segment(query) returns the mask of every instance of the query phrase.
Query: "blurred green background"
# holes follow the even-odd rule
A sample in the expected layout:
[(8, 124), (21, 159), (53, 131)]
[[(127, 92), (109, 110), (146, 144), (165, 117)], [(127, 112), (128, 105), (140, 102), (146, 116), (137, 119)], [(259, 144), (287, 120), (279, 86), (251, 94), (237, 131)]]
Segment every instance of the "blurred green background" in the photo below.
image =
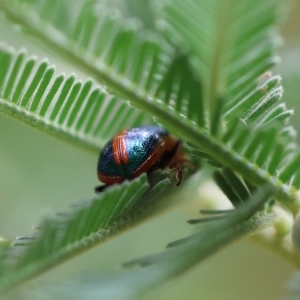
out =
[[(0, 115), (0, 230), (0, 235), (13, 240), (18, 235), (30, 233), (32, 225), (37, 224), (41, 217), (58, 210), (66, 209), (70, 203), (93, 197), (93, 188), (97, 185), (96, 170), (97, 156), (83, 151)], [(169, 299), (229, 299), (233, 300), (278, 299), (283, 295), (286, 282), (292, 275), (294, 268), (250, 240), (243, 240), (223, 250), (188, 272), (158, 289), (145, 298), (162, 300)], [(156, 252), (162, 251), (167, 243), (189, 234), (192, 229), (185, 223), (187, 219), (196, 217), (200, 206), (206, 196), (199, 196), (200, 192), (196, 191), (187, 183), (175, 196), (181, 201), (172, 210), (148, 221), (142, 225), (95, 249), (55, 269), (23, 287), (33, 288), (45, 282), (52, 283), (74, 279), (81, 273), (92, 270), (101, 273), (119, 270), (122, 262), (135, 257)], [(280, 50), (281, 63), (274, 72), (283, 76), (283, 83), (285, 90), (284, 100), (290, 108), (295, 108), (295, 113), (300, 115), (300, 0), (295, 2), (282, 29), (282, 34), (284, 43)], [(71, 73), (75, 71), (78, 76), (85, 80), (85, 76), (65, 64), (41, 45), (35, 44), (34, 40), (23, 35), (17, 27), (13, 28), (1, 15), (0, 20), (0, 41), (18, 48), (25, 46), (30, 54), (36, 54), (39, 58), (48, 57), (51, 63), (55, 64), (59, 72)], [(142, 5), (136, 0), (131, 0), (130, 5), (138, 14)], [(292, 123), (300, 132), (300, 117), (293, 117)], [(146, 26), (151, 27), (151, 18), (145, 20)], [(126, 16), (125, 5), (119, 5)], [(112, 1), (111, 6), (121, 1)], [(209, 185), (208, 189), (215, 189)], [(219, 197), (216, 191), (215, 198)]]

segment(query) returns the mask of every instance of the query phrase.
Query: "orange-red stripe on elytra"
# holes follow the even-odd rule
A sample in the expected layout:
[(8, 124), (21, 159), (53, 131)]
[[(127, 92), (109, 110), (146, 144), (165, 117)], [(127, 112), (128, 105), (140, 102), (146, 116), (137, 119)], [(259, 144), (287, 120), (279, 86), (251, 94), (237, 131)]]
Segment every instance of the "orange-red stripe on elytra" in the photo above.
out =
[(125, 139), (126, 135), (126, 130), (124, 130), (114, 137), (112, 145), (112, 147), (114, 159), (117, 165), (126, 164), (128, 163), (128, 157), (126, 147), (126, 143)]
[(164, 141), (165, 145), (166, 151), (170, 152), (173, 149), (177, 142), (177, 138), (176, 140), (172, 135), (168, 135), (166, 136), (165, 136), (161, 139)]
[(99, 180), (104, 183), (107, 184), (109, 184), (122, 183), (126, 178), (121, 177), (117, 177), (105, 175), (99, 172), (97, 174)]

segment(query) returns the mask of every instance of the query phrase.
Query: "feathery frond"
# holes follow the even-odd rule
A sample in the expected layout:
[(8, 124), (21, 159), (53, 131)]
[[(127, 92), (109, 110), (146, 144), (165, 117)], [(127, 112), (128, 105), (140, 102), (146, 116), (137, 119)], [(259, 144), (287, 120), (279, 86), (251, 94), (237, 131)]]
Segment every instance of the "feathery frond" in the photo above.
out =
[[(278, 41), (275, 34), (281, 6), (281, 0), (217, 0), (205, 1), (155, 0), (154, 11), (159, 20), (158, 32), (144, 30), (138, 20), (124, 20), (117, 10), (107, 10), (96, 1), (88, 0), (76, 7), (66, 0), (0, 0), (0, 8), (14, 24), (19, 24), (58, 56), (93, 78), (83, 83), (74, 76), (56, 75), (55, 68), (45, 60), (39, 61), (34, 57), (28, 57), (25, 50), (16, 51), (4, 46), (0, 52), (0, 111), (34, 127), (92, 150), (97, 150), (119, 130), (152, 122), (152, 116), (190, 145), (194, 155), (203, 158), (218, 168), (214, 176), (218, 185), (236, 208), (234, 212), (207, 218), (189, 220), (191, 224), (217, 221), (198, 233), (170, 244), (171, 249), (163, 253), (131, 261), (128, 265), (139, 265), (147, 267), (128, 274), (125, 288), (121, 277), (121, 295), (132, 296), (127, 289), (134, 280), (140, 279), (138, 294), (186, 270), (227, 243), (270, 224), (274, 218), (263, 205), (271, 195), (296, 214), (300, 207), (300, 202), (297, 190), (300, 186), (300, 153), (296, 149), (294, 131), (287, 121), (293, 112), (280, 102), (283, 92), (280, 76), (273, 76), (269, 71), (276, 61), (274, 54)], [(75, 205), (70, 211), (60, 213), (43, 221), (35, 234), (20, 237), (7, 249), (0, 249), (0, 289), (4, 290), (45, 270), (103, 241), (138, 219), (139, 208), (148, 204), (171, 182), (169, 176), (158, 171), (158, 177), (147, 181), (146, 174), (131, 182), (112, 187), (95, 199)], [(103, 86), (95, 86), (93, 79)], [(121, 100), (128, 101), (134, 108)]]
[[(93, 1), (88, 1), (82, 4), (78, 10), (73, 10), (69, 2), (48, 0), (34, 1), (18, 1), (8, 2), (1, 0), (0, 6), (11, 20), (24, 26), (31, 31), (64, 58), (75, 67), (89, 74), (106, 87), (107, 91), (129, 101), (134, 105), (143, 109), (145, 102), (151, 103), (152, 98), (161, 100), (170, 107), (175, 107), (178, 112), (205, 127), (205, 109), (199, 111), (198, 104), (195, 100), (201, 92), (201, 83), (193, 74), (187, 62), (187, 58), (178, 53), (158, 34), (143, 29), (137, 20), (122, 20), (119, 12), (115, 10), (107, 10)], [(57, 18), (56, 11), (66, 11), (66, 15), (61, 19)], [(134, 100), (132, 94), (143, 99), (141, 105)]]
[(88, 280), (81, 281), (83, 282), (58, 284), (54, 287), (46, 288), (50, 296), (55, 295), (60, 298), (83, 299), (88, 290), (90, 299), (102, 299), (108, 300), (117, 298), (121, 300), (138, 299), (147, 292), (182, 273), (186, 271), (197, 263), (216, 252), (224, 243), (235, 239), (242, 235), (248, 234), (270, 225), (273, 220), (274, 215), (263, 212), (255, 214), (258, 208), (262, 206), (271, 194), (273, 190), (268, 187), (263, 187), (248, 201), (246, 205), (225, 217), (222, 221), (216, 222), (211, 222), (206, 228), (193, 235), (176, 242), (173, 246), (163, 252), (156, 254), (136, 259), (124, 264), (124, 266), (129, 267), (137, 265), (141, 266), (141, 268), (104, 276), (94, 275), (88, 275)]
[[(57, 41), (58, 34), (51, 34), (51, 27), (54, 31), (53, 20), (49, 19), (49, 23), (43, 23), (41, 18), (36, 12), (37, 10), (35, 1), (28, 5), (28, 3), (23, 7), (13, 11), (6, 5), (4, 0), (2, 0), (2, 7), (8, 16), (34, 32), (36, 36), (42, 40), (48, 45), (59, 52), (64, 57), (69, 61), (76, 61), (81, 66), (83, 70), (88, 72), (98, 80), (106, 84), (110, 90), (116, 92), (124, 99), (129, 99), (132, 104), (147, 112), (151, 115), (158, 118), (160, 122), (169, 128), (185, 141), (189, 141), (199, 150), (206, 153), (219, 164), (232, 168), (253, 185), (258, 186), (268, 182), (274, 184), (278, 189), (278, 193), (275, 197), (295, 213), (299, 207), (299, 200), (296, 195), (294, 187), (288, 187), (284, 185), (264, 169), (262, 169), (244, 159), (239, 152), (233, 151), (218, 138), (215, 138), (221, 130), (221, 124), (225, 121), (229, 123), (230, 120), (222, 119), (222, 104), (228, 102), (225, 97), (226, 93), (226, 87), (222, 89), (223, 94), (218, 95), (218, 101), (222, 101), (217, 105), (219, 113), (213, 114), (215, 120), (212, 135), (208, 135), (206, 128), (206, 120), (209, 114), (209, 110), (204, 101), (202, 105), (197, 105), (202, 101), (197, 98), (193, 99), (187, 98), (188, 101), (184, 101), (184, 97), (180, 97), (174, 100), (185, 105), (178, 105), (171, 99), (166, 103), (158, 99), (152, 97), (157, 91), (162, 99), (167, 99), (162, 97), (162, 90), (159, 86), (158, 81), (154, 81), (153, 85), (141, 84), (134, 82), (131, 75), (123, 72), (129, 65), (122, 55), (118, 58), (118, 62), (124, 62), (125, 68), (120, 71), (114, 67), (114, 59), (109, 60), (99, 59), (93, 56), (83, 55), (74, 49), (79, 49), (72, 45), (70, 49), (70, 31), (60, 30), (64, 37)], [(183, 73), (178, 77), (174, 76), (170, 77), (168, 70), (179, 62), (175, 60), (173, 65), (171, 59), (173, 51), (159, 36), (155, 36), (159, 40), (161, 40), (161, 44), (155, 43), (157, 49), (161, 49), (155, 54), (158, 57), (148, 56), (142, 60), (155, 62), (159, 61), (160, 68), (155, 68), (155, 71), (150, 70), (140, 69), (142, 73), (148, 74), (145, 78), (150, 78), (148, 75), (156, 78), (156, 74), (160, 74), (160, 78), (164, 79), (162, 85), (166, 91), (173, 91), (178, 86), (177, 79), (181, 77)], [(272, 59), (273, 50), (272, 45), (273, 45), (272, 38), (269, 34), (265, 35), (265, 33), (273, 30), (275, 21), (276, 11), (278, 7), (273, 0), (266, 0), (268, 5), (258, 3), (256, 8), (262, 12), (261, 19), (266, 18), (266, 22), (263, 22), (257, 35), (259, 40), (263, 38), (267, 39), (269, 44), (267, 54), (267, 59)], [(264, 94), (260, 96), (258, 102), (264, 103), (263, 95), (272, 94), (267, 98), (265, 106), (258, 104), (257, 109), (253, 115), (260, 114), (270, 108), (270, 104), (275, 103), (278, 98), (279, 94), (264, 88), (260, 88)], [(228, 29), (228, 33), (234, 39), (245, 35), (244, 39), (249, 42), (249, 48), (256, 45), (251, 38), (252, 36), (242, 30), (236, 34), (234, 30), (229, 30), (226, 25), (225, 29)], [(240, 16), (237, 15), (237, 21), (241, 21), (248, 15), (248, 22), (252, 27), (250, 19), (255, 17), (247, 12), (248, 3), (239, 2)], [(192, 82), (193, 90), (192, 95), (198, 94), (199, 88), (199, 75), (196, 70)], [(116, 53), (117, 43), (113, 43), (115, 35), (107, 37), (107, 45), (111, 45), (110, 53)], [(250, 59), (245, 62), (252, 62), (244, 65), (241, 60), (240, 65), (250, 67), (242, 70), (246, 73), (252, 71), (252, 66), (255, 62), (250, 54)], [(147, 47), (142, 51), (140, 47), (136, 47), (137, 51), (132, 54), (132, 59), (138, 60)], [(183, 9), (179, 12), (192, 20), (193, 12), (189, 10), (193, 5), (187, 10)], [(263, 48), (258, 48), (252, 57), (266, 57), (261, 52)], [(178, 22), (177, 18), (172, 18), (172, 14), (165, 19), (171, 24)], [(140, 45), (144, 45), (143, 39), (137, 33), (133, 36), (139, 41)], [(250, 90), (257, 85), (256, 80), (250, 76), (252, 84), (249, 83)], [(183, 60), (181, 62), (185, 67), (184, 72), (187, 72), (187, 67), (191, 71), (191, 66)], [(90, 20), (84, 16), (78, 19), (84, 29), (83, 22)], [(225, 54), (231, 53), (224, 48), (226, 51), (220, 52), (218, 57), (223, 59)], [(127, 26), (115, 25), (120, 29), (119, 34), (124, 34), (123, 29)], [(224, 71), (220, 68), (224, 81), (228, 73)], [(208, 19), (206, 26), (209, 28), (210, 21), (214, 20), (217, 25), (216, 19)], [(272, 10), (271, 16), (272, 21), (269, 20), (269, 13), (266, 7)], [(131, 61), (131, 65), (135, 68), (140, 64)], [(28, 19), (28, 12), (31, 12), (35, 17)], [(197, 127), (195, 120), (199, 121), (203, 127)], [(241, 111), (241, 107), (235, 105), (238, 101), (232, 105)], [(199, 113), (198, 107), (203, 108), (200, 118)], [(229, 68), (234, 61), (234, 60), (225, 65)], [(48, 0), (45, 0), (39, 3), (43, 6)], [(170, 85), (164, 85), (164, 81), (169, 81)], [(106, 31), (99, 30), (99, 34), (104, 34)], [(193, 109), (190, 109), (183, 103), (187, 103)], [(117, 25), (121, 21), (114, 20)], [(192, 66), (194, 61), (188, 60)], [(88, 3), (87, 8), (94, 4)], [(122, 49), (118, 48), (120, 53), (123, 53)], [(275, 5), (269, 6), (270, 1)], [(236, 4), (234, 0), (230, 5)], [(272, 117), (276, 122), (274, 115), (272, 113)], [(255, 30), (253, 29), (254, 36), (256, 36)], [(191, 120), (186, 115), (192, 116)], [(113, 24), (108, 26), (115, 28)], [(278, 116), (278, 110), (276, 110), (276, 116)], [(74, 28), (66, 26), (63, 28)], [(204, 78), (200, 77), (202, 83)], [(83, 14), (84, 9), (79, 13)], [(219, 86), (219, 84), (212, 86), (215, 87)], [(196, 2), (196, 7), (200, 3)], [(196, 25), (196, 29), (201, 25)], [(177, 34), (181, 34), (180, 29)], [(197, 10), (201, 9), (199, 5)], [(239, 26), (235, 27), (234, 28), (239, 29)], [(140, 66), (144, 68), (145, 64)], [(181, 68), (175, 68), (177, 71)], [(144, 78), (143, 75), (138, 78)], [(67, 36), (65, 32), (69, 32)], [(194, 51), (196, 48), (190, 49)], [(127, 78), (131, 78), (128, 82)], [(289, 111), (285, 114), (289, 115)], [(186, 93), (180, 92), (184, 95)], [(179, 24), (178, 26), (184, 26)], [(189, 41), (187, 40), (187, 46)], [(155, 46), (149, 46), (150, 48)]]
[(3, 48), (0, 52), (0, 110), (32, 126), (95, 151), (99, 151), (106, 141), (118, 131), (151, 122), (151, 116), (122, 102), (116, 97), (109, 94), (90, 79), (85, 82), (78, 81), (74, 74), (67, 76), (63, 73), (55, 77), (55, 67), (50, 65), (46, 60), (38, 61), (36, 57), (28, 56), (25, 50), (16, 51), (12, 49), (7, 50)]
[(198, 106), (203, 107), (209, 112), (210, 123), (215, 120), (214, 116), (220, 105), (225, 107), (224, 112), (241, 101), (245, 97), (255, 88), (255, 82), (259, 76), (270, 69), (274, 63), (274, 47), (277, 41), (272, 36), (278, 19), (279, 1), (275, 0), (265, 1), (261, 4), (259, 0), (251, 1), (244, 1), (230, 0), (222, 1), (214, 0), (209, 2), (192, 0), (185, 2), (176, 0), (172, 1), (157, 1), (157, 11), (161, 19), (161, 29), (165, 36), (171, 39), (174, 45), (178, 45), (183, 53), (187, 53), (194, 71), (202, 81), (203, 93), (196, 99), (197, 103), (204, 102)]
[[(150, 211), (147, 213), (147, 204), (153, 205), (154, 198), (163, 191), (170, 183), (171, 176), (160, 171), (153, 174), (150, 178), (150, 185), (145, 174), (134, 180), (120, 185), (115, 185), (109, 188), (94, 199), (82, 201), (72, 206), (71, 210), (59, 212), (52, 217), (48, 217), (40, 224), (36, 227), (36, 231), (33, 234), (19, 237), (12, 243), (12, 247), (0, 252), (0, 290), (3, 291), (20, 282), (77, 255), (117, 234), (118, 232), (136, 222), (145, 218)], [(142, 206), (143, 210), (138, 209)]]
[[(87, 1), (81, 4), (78, 10), (73, 10), (69, 2), (48, 0), (36, 1), (22, 1), (22, 6), (18, 0), (9, 3), (3, 0), (0, 6), (6, 13), (9, 18), (13, 18), (15, 22), (19, 22), (34, 31), (38, 30), (45, 42), (58, 47), (60, 54), (65, 53), (67, 61), (73, 60), (74, 66), (77, 67), (76, 60), (81, 68), (95, 69), (97, 73), (96, 78), (112, 92), (114, 88), (109, 81), (117, 79), (126, 88), (131, 87), (138, 91), (145, 92), (149, 95), (153, 95), (172, 57), (173, 49), (153, 32), (143, 30), (140, 23), (136, 20), (122, 20), (118, 10), (107, 10), (94, 1)], [(67, 14), (61, 21), (57, 17), (56, 11), (61, 9), (62, 4), (68, 8)]]

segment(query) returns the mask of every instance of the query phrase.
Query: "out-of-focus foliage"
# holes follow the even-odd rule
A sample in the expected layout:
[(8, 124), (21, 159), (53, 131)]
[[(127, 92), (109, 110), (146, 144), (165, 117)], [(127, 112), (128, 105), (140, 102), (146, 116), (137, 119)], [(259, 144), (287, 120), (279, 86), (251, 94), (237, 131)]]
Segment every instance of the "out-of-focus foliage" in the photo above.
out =
[[(251, 1), (228, 0), (224, 1), (147, 1), (143, 4), (133, 2), (112, 1), (108, 3), (98, 1), (74, 2), (70, 1), (0, 0), (0, 8), (10, 23), (38, 42), (34, 47), (44, 55), (61, 61), (55, 67), (46, 60), (30, 56), (30, 51), (13, 49), (6, 45), (1, 45), (0, 96), (0, 109), (3, 113), (31, 126), (88, 150), (98, 151), (113, 134), (121, 129), (146, 123), (159, 122), (189, 145), (185, 148), (196, 166), (204, 160), (216, 168), (214, 178), (221, 189), (238, 211), (235, 215), (241, 217), (243, 209), (249, 214), (246, 203), (261, 194), (261, 186), (268, 183), (275, 198), (295, 215), (300, 208), (296, 192), (300, 185), (300, 173), (298, 169), (300, 157), (295, 139), (295, 131), (288, 122), (293, 110), (280, 101), (283, 93), (280, 76), (273, 76), (269, 71), (277, 60), (276, 55), (278, 21), (283, 17), (282, 2), (277, 0)], [(57, 264), (94, 246), (107, 232), (114, 233), (132, 224), (137, 212), (139, 221), (148, 214), (143, 209), (144, 205), (153, 206), (152, 199), (169, 184), (172, 176), (161, 173), (151, 181), (149, 191), (145, 177), (117, 188), (109, 190), (100, 197), (70, 211), (61, 212), (58, 218), (46, 218), (38, 234), (18, 237), (11, 247), (7, 247), (7, 240), (3, 239), (0, 261), (2, 265), (1, 288), (6, 289), (53, 267)], [(212, 227), (221, 234), (214, 235), (215, 239), (210, 239), (209, 226), (200, 230), (202, 250), (197, 252), (197, 234), (188, 237), (185, 252), (180, 254), (180, 247), (162, 254), (158, 269), (152, 273), (155, 287), (210, 255), (215, 242), (216, 249), (241, 236), (270, 224), (278, 227), (278, 221), (273, 221), (273, 207), (275, 202), (271, 201), (263, 207), (258, 207), (252, 212), (261, 211), (248, 221), (237, 225), (238, 231), (225, 230), (221, 219)], [(299, 77), (292, 69), (294, 65), (293, 55), (287, 55), (290, 63), (283, 68), (285, 90), (289, 89), (285, 99), (294, 97)], [(284, 241), (279, 239), (277, 243), (279, 253), (293, 261), (294, 253), (285, 247)], [(57, 72), (71, 67), (80, 74), (70, 76)], [(138, 275), (146, 291), (153, 285)], [(128, 210), (126, 198), (139, 202)], [(195, 260), (187, 264), (187, 253), (195, 253)], [(113, 276), (107, 283), (117, 286), (118, 276)], [(154, 255), (138, 261), (147, 266)], [(294, 47), (282, 53), (297, 53), (297, 42)], [(25, 47), (32, 47), (31, 43), (22, 34)], [(221, 217), (230, 222), (235, 219), (229, 214)], [(28, 171), (36, 167), (33, 161), (27, 165)], [(203, 223), (203, 219), (192, 219), (190, 223)], [(93, 79), (82, 80), (82, 72)], [(147, 269), (137, 270), (136, 274), (147, 273)], [(124, 12), (123, 18), (115, 6)], [(185, 180), (191, 171), (187, 168)], [(87, 286), (86, 293), (94, 286)], [(169, 264), (163, 262), (168, 256)], [(65, 198), (59, 193), (60, 200)], [(37, 190), (39, 179), (35, 183)], [(112, 222), (115, 217), (119, 222)]]

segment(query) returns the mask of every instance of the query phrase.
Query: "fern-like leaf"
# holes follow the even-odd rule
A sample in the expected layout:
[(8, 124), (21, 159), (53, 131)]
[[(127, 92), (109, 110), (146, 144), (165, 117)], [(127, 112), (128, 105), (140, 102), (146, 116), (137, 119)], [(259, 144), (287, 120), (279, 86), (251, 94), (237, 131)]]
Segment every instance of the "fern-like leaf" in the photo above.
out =
[[(174, 174), (162, 173), (161, 171), (157, 171), (150, 176), (149, 181), (145, 174), (132, 181), (110, 187), (99, 196), (91, 200), (82, 201), (72, 206), (71, 210), (59, 212), (52, 217), (48, 217), (36, 227), (36, 231), (32, 235), (20, 236), (12, 243), (12, 247), (7, 248), (0, 252), (0, 291), (2, 292), (40, 273), (89, 249), (115, 235), (122, 230), (135, 223), (142, 220), (153, 211), (153, 202), (156, 198), (171, 182), (176, 181)], [(138, 209), (142, 206), (142, 210)]]
[(184, 239), (174, 247), (170, 248), (163, 252), (149, 256), (136, 259), (124, 264), (127, 268), (138, 264), (141, 268), (127, 271), (106, 276), (90, 275), (84, 276), (89, 279), (76, 284), (72, 283), (67, 283), (46, 289), (50, 297), (55, 296), (61, 298), (84, 299), (88, 291), (91, 299), (116, 299), (116, 294), (118, 299), (126, 300), (133, 299), (139, 299), (154, 288), (175, 277), (186, 271), (200, 261), (216, 252), (226, 242), (232, 241), (243, 235), (252, 233), (269, 225), (273, 222), (274, 215), (264, 212), (254, 214), (264, 204), (272, 193), (270, 186), (261, 189), (242, 207), (230, 214), (221, 221), (217, 222), (212, 222), (207, 227), (196, 234)]
[[(88, 73), (112, 91), (153, 116), (158, 118), (160, 122), (184, 140), (190, 142), (195, 148), (207, 154), (215, 161), (234, 170), (254, 186), (258, 186), (268, 182), (277, 187), (275, 197), (296, 214), (300, 205), (296, 190), (290, 183), (298, 171), (290, 167), (282, 166), (285, 182), (278, 181), (278, 174), (274, 173), (270, 174), (261, 164), (259, 167), (238, 152), (244, 144), (243, 140), (236, 141), (234, 150), (223, 143), (223, 136), (227, 134), (226, 123), (230, 127), (235, 118), (229, 118), (234, 106), (237, 118), (244, 117), (251, 128), (251, 135), (256, 136), (255, 129), (263, 127), (271, 120), (275, 123), (283, 120), (292, 113), (279, 107), (272, 108), (281, 96), (281, 89), (276, 78), (268, 81), (268, 76), (257, 77), (263, 72), (268, 70), (273, 61), (274, 40), (272, 33), (278, 17), (277, 12), (280, 5), (277, 0), (257, 1), (256, 12), (261, 18), (258, 24), (256, 15), (248, 8), (253, 5), (252, 1), (240, 1), (234, 0), (222, 2), (214, 1), (206, 5), (201, 1), (189, 1), (187, 6), (182, 9), (179, 2), (162, 2), (157, 11), (165, 20), (166, 25), (176, 37), (173, 42), (181, 45), (182, 60), (176, 60), (179, 56), (173, 56), (174, 50), (157, 34), (151, 35), (151, 39), (143, 37), (146, 33), (136, 28), (136, 22), (124, 23), (114, 15), (104, 12), (101, 8), (93, 9), (93, 2), (88, 2), (76, 15), (70, 10), (73, 18), (65, 18), (63, 30), (50, 13), (45, 16), (41, 13), (48, 5), (49, 0), (25, 2), (21, 7), (18, 0), (14, 0), (15, 5), (1, 0), (0, 6), (11, 20), (24, 26), (49, 47), (75, 66)], [(203, 44), (202, 39), (214, 48), (201, 68), (202, 50), (198, 46)], [(216, 40), (222, 39), (221, 48), (204, 31), (205, 27), (209, 34), (225, 32), (228, 39), (218, 35)], [(185, 80), (183, 74), (193, 74), (190, 87), (194, 88), (193, 92), (188, 92), (188, 84), (180, 85)], [(229, 21), (226, 14), (222, 15), (222, 7), (225, 3), (227, 11), (234, 21)], [(99, 39), (103, 48), (99, 53), (95, 51)], [(198, 24), (195, 12), (205, 15)], [(176, 95), (175, 90), (180, 91), (181, 96), (169, 98), (163, 95)], [(169, 76), (172, 69), (181, 70), (176, 76)], [(287, 126), (280, 134), (290, 134)], [(189, 29), (194, 23), (189, 35), (185, 29), (185, 23)], [(252, 100), (252, 90), (259, 87)], [(223, 19), (222, 26), (218, 25), (220, 15)], [(128, 26), (135, 29), (128, 34)], [(200, 98), (192, 98), (188, 95), (194, 96), (198, 93)], [(249, 108), (253, 112), (247, 120)], [(211, 128), (211, 134), (207, 134), (207, 126)], [(82, 36), (87, 36), (88, 40), (82, 41)], [(208, 79), (202, 78), (205, 73)], [(95, 18), (95, 14), (103, 17)], [(157, 99), (159, 95), (164, 101)], [(67, 2), (62, 1), (67, 8)], [(223, 114), (228, 112), (228, 118)], [(242, 106), (236, 104), (243, 102)], [(249, 103), (255, 104), (249, 107)], [(246, 112), (245, 116), (240, 112)]]
[(111, 136), (125, 128), (129, 128), (151, 122), (150, 116), (122, 102), (115, 96), (111, 96), (100, 87), (95, 85), (91, 79), (84, 82), (78, 81), (74, 75), (67, 76), (63, 74), (55, 76), (55, 68), (45, 60), (39, 61), (34, 57), (30, 56), (23, 50), (18, 51), (2, 48), (0, 52), (0, 110), (13, 117), (32, 126), (97, 152)]
[[(79, 6), (78, 10), (68, 9), (68, 16), (63, 18), (63, 29), (60, 21), (56, 17), (56, 12), (62, 5), (66, 6), (71, 5), (65, 1), (56, 1), (55, 6), (51, 0), (33, 1), (16, 1), (10, 2), (2, 1), (1, 7), (6, 11), (8, 17), (35, 31), (39, 27), (40, 36), (44, 36), (46, 43), (54, 43), (65, 52), (67, 62), (74, 59), (75, 67), (78, 55), (85, 62), (78, 67), (88, 68), (88, 73), (94, 76), (96, 71), (97, 77), (111, 91), (115, 90), (111, 80), (117, 78), (122, 81), (123, 86), (134, 86), (135, 90), (144, 91), (151, 95), (156, 90), (162, 76), (171, 60), (173, 49), (166, 43), (153, 33), (141, 30), (141, 25), (137, 20), (121, 21), (120, 15), (117, 10), (108, 10), (92, 1), (87, 1)], [(49, 5), (53, 8), (48, 10)], [(47, 10), (47, 14), (42, 13)]]
[[(177, 111), (205, 127), (205, 109), (200, 109), (199, 104), (195, 99), (202, 93), (200, 82), (191, 70), (186, 57), (177, 52), (163, 39), (153, 32), (143, 30), (137, 20), (125, 21), (120, 19), (120, 15), (115, 10), (109, 11), (98, 5), (93, 1), (88, 1), (75, 11), (70, 8), (67, 13), (69, 17), (64, 17), (65, 24), (62, 29), (61, 21), (54, 17), (57, 11), (61, 9), (61, 5), (68, 6), (68, 2), (60, 1), (53, 5), (51, 0), (33, 1), (21, 1), (17, 0), (8, 3), (2, 0), (2, 7), (9, 18), (33, 31), (35, 36), (40, 36), (49, 47), (57, 47), (56, 51), (74, 66), (83, 70), (105, 85), (108, 91), (129, 100), (132, 100), (128, 92), (140, 95), (145, 100), (157, 97), (171, 107), (175, 107)], [(143, 108), (137, 102), (132, 103), (137, 106)], [(121, 90), (119, 85), (124, 86)], [(51, 6), (50, 10), (46, 9)]]
[[(265, 1), (261, 4), (259, 0), (254, 1), (243, 1), (231, 0), (221, 1), (215, 0), (208, 2), (191, 0), (186, 2), (176, 1), (157, 1), (158, 7), (157, 11), (161, 18), (161, 27), (166, 36), (172, 38), (174, 44), (179, 45), (183, 52), (189, 54), (189, 60), (194, 70), (203, 83), (203, 96), (199, 95), (197, 99), (198, 103), (203, 102), (204, 107), (209, 110), (210, 121), (215, 121), (214, 115), (219, 108), (218, 106), (224, 104), (226, 111), (239, 102), (253, 89), (255, 80), (275, 63), (273, 57), (275, 40), (271, 38), (277, 18), (278, 10), (278, 0)], [(221, 96), (224, 100), (220, 103)]]

